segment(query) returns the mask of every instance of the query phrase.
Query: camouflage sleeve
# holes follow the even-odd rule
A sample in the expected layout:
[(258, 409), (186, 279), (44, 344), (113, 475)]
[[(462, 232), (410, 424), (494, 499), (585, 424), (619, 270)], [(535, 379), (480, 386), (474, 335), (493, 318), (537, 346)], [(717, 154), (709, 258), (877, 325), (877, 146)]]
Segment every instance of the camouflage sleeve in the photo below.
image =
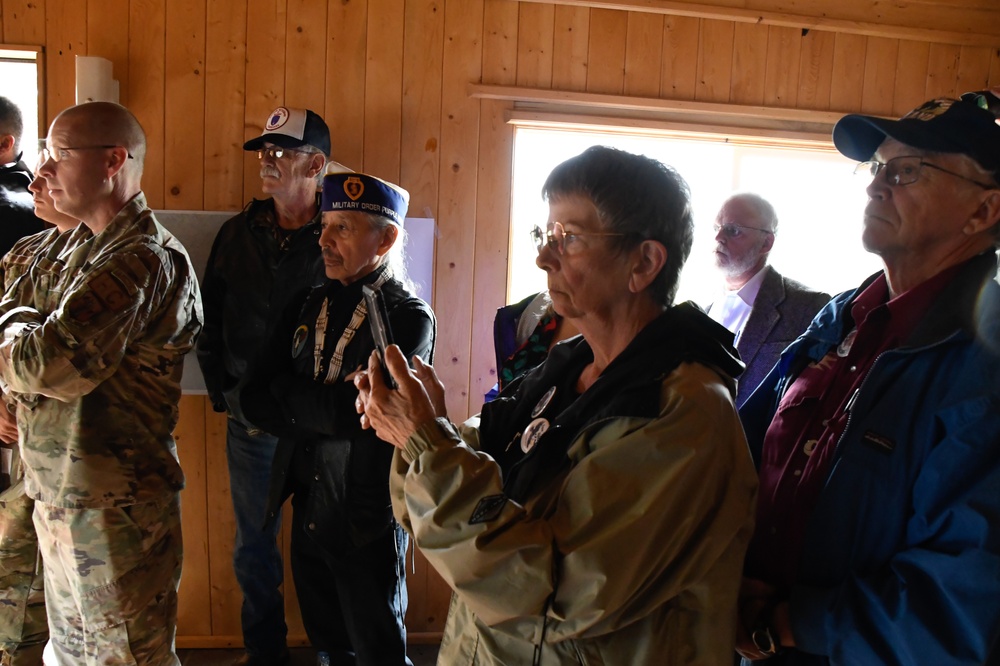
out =
[(9, 312), (0, 322), (4, 338), (0, 360), (0, 376), (13, 392), (36, 393), (67, 402), (86, 394), (116, 372), (131, 342), (142, 334), (169, 284), (164, 264), (169, 259), (146, 246), (113, 253), (106, 260), (75, 276), (55, 310), (46, 316), (23, 309)]

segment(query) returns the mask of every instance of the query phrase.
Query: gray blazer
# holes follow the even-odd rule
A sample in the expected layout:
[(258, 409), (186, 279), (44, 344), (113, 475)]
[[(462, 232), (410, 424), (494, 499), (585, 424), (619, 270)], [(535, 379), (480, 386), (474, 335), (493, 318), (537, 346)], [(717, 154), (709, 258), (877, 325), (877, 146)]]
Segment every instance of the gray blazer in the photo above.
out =
[(781, 352), (805, 330), (815, 315), (832, 298), (828, 294), (811, 290), (798, 282), (784, 277), (768, 265), (758, 294), (737, 345), (741, 358), (748, 368), (739, 378), (736, 405), (739, 409), (775, 364)]

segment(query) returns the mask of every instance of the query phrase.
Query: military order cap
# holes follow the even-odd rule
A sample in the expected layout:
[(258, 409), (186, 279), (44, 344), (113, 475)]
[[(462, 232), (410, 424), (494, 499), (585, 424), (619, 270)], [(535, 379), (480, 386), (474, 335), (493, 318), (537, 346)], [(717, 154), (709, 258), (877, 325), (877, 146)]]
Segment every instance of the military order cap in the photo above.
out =
[(398, 226), (403, 226), (408, 206), (409, 193), (398, 186), (373, 176), (354, 172), (327, 173), (323, 180), (322, 211), (355, 211), (375, 214), (386, 218)]

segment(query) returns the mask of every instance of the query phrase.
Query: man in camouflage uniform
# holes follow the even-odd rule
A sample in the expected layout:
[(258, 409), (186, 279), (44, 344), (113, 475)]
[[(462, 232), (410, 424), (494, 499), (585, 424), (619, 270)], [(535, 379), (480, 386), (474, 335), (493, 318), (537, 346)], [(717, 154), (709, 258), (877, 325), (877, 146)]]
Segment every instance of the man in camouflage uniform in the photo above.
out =
[(202, 320), (199, 291), (191, 262), (182, 246), (156, 222), (139, 187), (146, 148), (145, 135), (133, 115), (116, 104), (94, 102), (64, 110), (51, 125), (39, 174), (45, 178), (57, 209), (85, 223), (70, 234), (65, 250), (53, 261), (32, 261), (25, 277), (27, 307), (13, 299), (0, 304), (0, 377), (16, 400), (27, 495), (36, 501), (34, 517), (44, 568), (50, 636), (58, 666), (129, 664), (177, 665), (174, 640), (182, 550), (178, 496), (184, 482), (171, 432), (177, 421), (183, 355), (192, 348)]
[[(48, 628), (37, 538), (32, 520), (34, 501), (24, 493), (23, 467), (17, 446), (18, 432), (12, 399), (0, 405), (0, 446), (11, 447), (11, 486), (0, 495), (0, 666), (43, 666), (42, 653), (48, 638)], [(26, 280), (20, 280), (35, 256), (56, 257), (78, 221), (55, 210), (45, 178), (38, 177), (27, 186), (33, 197), (36, 216), (56, 226), (52, 229), (20, 239), (0, 262), (5, 299), (24, 304)]]

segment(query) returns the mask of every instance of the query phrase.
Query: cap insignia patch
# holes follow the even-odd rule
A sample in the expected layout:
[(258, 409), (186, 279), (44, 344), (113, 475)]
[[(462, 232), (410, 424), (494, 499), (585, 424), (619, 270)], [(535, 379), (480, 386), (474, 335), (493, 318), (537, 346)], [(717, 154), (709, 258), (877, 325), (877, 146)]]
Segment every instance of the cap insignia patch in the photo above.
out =
[(945, 113), (952, 105), (953, 101), (948, 99), (938, 99), (929, 101), (917, 108), (911, 111), (904, 116), (905, 119), (915, 119), (923, 121), (928, 121)]
[(265, 128), (266, 131), (272, 131), (277, 129), (284, 125), (288, 120), (290, 115), (288, 109), (284, 107), (278, 107), (269, 118)]
[(344, 190), (348, 197), (353, 201), (357, 201), (364, 193), (364, 185), (360, 178), (352, 176), (346, 179), (343, 185)]

